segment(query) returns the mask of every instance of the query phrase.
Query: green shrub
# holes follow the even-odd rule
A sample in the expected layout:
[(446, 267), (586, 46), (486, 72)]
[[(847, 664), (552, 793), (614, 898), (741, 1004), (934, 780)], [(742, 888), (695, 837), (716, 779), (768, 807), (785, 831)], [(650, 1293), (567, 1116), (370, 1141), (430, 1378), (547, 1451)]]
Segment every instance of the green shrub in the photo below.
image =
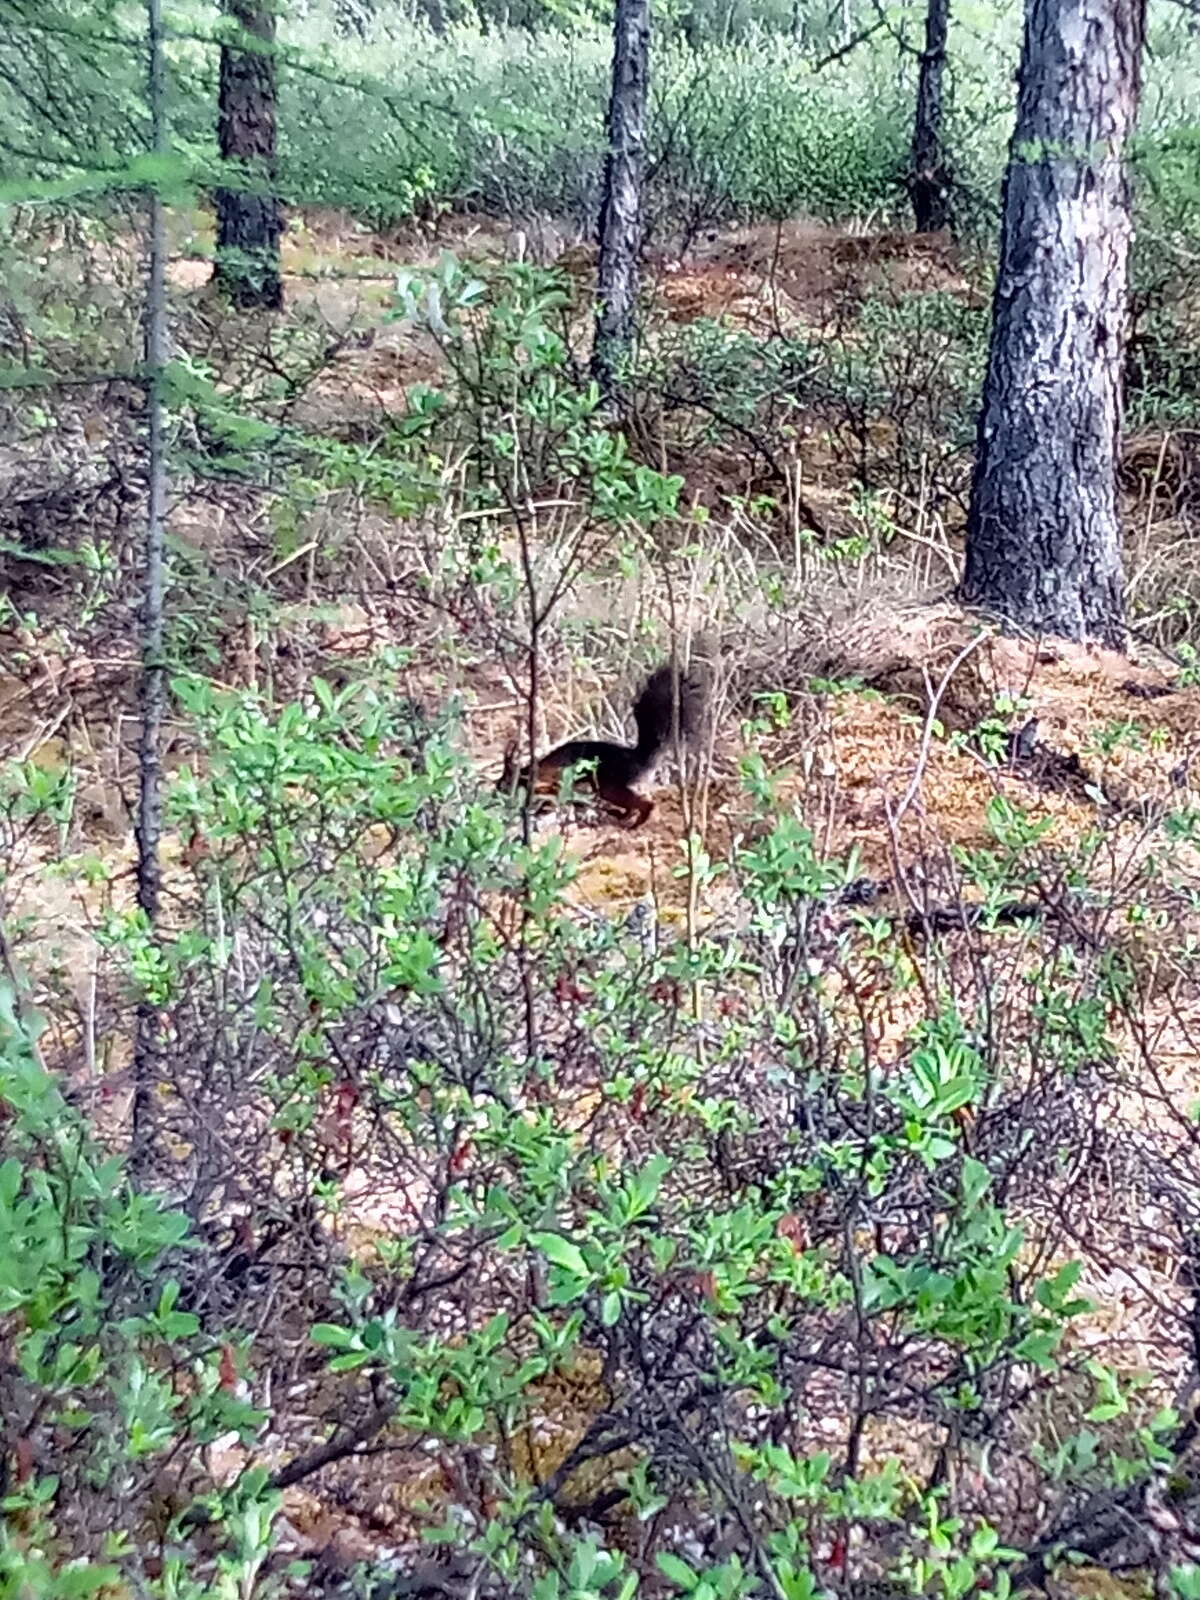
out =
[(250, 1443), (264, 1419), (239, 1393), (236, 1375), (244, 1340), (203, 1323), (194, 1310), (193, 1273), (205, 1274), (187, 1216), (131, 1185), (120, 1159), (104, 1151), (42, 1064), (35, 1028), (18, 1012), (12, 986), (0, 980), (0, 1311), (5, 1353), (0, 1398), (5, 1423), (6, 1491), (0, 1513), (0, 1593), (67, 1600), (130, 1579), (147, 1594), (185, 1596), (230, 1591), (250, 1578), (269, 1545), (274, 1502), (262, 1474), (250, 1474), (231, 1498), (211, 1497), (208, 1516), (218, 1537), (208, 1571), (223, 1575), (217, 1589), (207, 1587), (179, 1553), (162, 1562), (153, 1527), (153, 1508), (168, 1468), (178, 1497), (163, 1513), (168, 1523), (190, 1508), (192, 1493), (213, 1490), (201, 1467), (203, 1448), (229, 1432)]
[[(1074, 1291), (1079, 1268), (1025, 1251), (1020, 1214), (1058, 1176), (1093, 1102), (1088, 1075), (1112, 1054), (1109, 1008), (1130, 990), (1128, 972), (1050, 948), (1000, 990), (1010, 957), (997, 933), (1002, 905), (1100, 860), (1101, 837), (1060, 859), (1013, 806), (995, 802), (992, 848), (961, 859), (991, 932), (974, 949), (978, 1006), (951, 991), (884, 1050), (874, 1036), (875, 996), (918, 997), (922, 975), (887, 920), (853, 912), (857, 863), (825, 859), (799, 817), (774, 802), (763, 765), (747, 764), (752, 823), (722, 869), (692, 844), (686, 858), (703, 885), (727, 875), (737, 909), (692, 940), (575, 910), (565, 893), (574, 870), (554, 842), (520, 845), (455, 748), (454, 721), (416, 719), (377, 669), (340, 692), (315, 681), (304, 704), (281, 710), (192, 681), (178, 687), (211, 757), (205, 772), (182, 781), (171, 804), (181, 831), (206, 840), (190, 925), (164, 940), (153, 999), (172, 1019), (162, 1064), (162, 1125), (189, 1139), (181, 1181), (208, 1206), (274, 1182), (325, 1214), (354, 1206), (341, 1187), (355, 1169), (403, 1199), (404, 1219), (377, 1231), (312, 1329), (335, 1374), (390, 1397), (393, 1449), (419, 1460), (431, 1441), (464, 1472), (454, 1506), (430, 1502), (425, 1534), (465, 1554), (506, 1594), (631, 1593), (650, 1560), (684, 1592), (811, 1594), (836, 1571), (847, 1526), (922, 1594), (1005, 1594), (1006, 1554), (982, 1501), (947, 1517), (937, 1482), (922, 1487), (895, 1461), (870, 1467), (844, 1439), (868, 1424), (906, 1429), (913, 1407), (936, 1439), (990, 1439), (1000, 1456), (1021, 1433), (1024, 1400), (1044, 1384), (1079, 1382), (1068, 1330), (1087, 1303)], [(648, 1522), (640, 1564), (560, 1521), (628, 1500)], [(828, 1369), (847, 1387), (838, 1453), (806, 1427)], [(1173, 1426), (1165, 1415), (1144, 1438), (1120, 1435), (1133, 1474)], [(1123, 1417), (1128, 1401), (1116, 1375), (1096, 1367), (1094, 1382)], [(710, 1555), (706, 1541), (737, 1509), (732, 1553)], [(687, 1508), (681, 1543), (656, 1513), (669, 1498)], [(555, 1407), (591, 1371), (601, 1395)], [(117, 934), (137, 973), (141, 947), (133, 927)]]

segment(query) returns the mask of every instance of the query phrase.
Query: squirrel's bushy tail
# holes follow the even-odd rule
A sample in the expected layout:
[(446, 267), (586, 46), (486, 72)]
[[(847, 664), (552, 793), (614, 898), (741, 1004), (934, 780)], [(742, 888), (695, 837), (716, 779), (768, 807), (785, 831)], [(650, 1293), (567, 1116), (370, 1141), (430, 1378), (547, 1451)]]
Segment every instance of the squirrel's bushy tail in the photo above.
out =
[(679, 671), (676, 689), (676, 670), (669, 662), (654, 671), (646, 681), (634, 705), (633, 714), (638, 734), (636, 752), (644, 763), (650, 763), (675, 736), (677, 707), (679, 734), (684, 743), (694, 739), (700, 731), (706, 709), (708, 689), (707, 677), (695, 668)]

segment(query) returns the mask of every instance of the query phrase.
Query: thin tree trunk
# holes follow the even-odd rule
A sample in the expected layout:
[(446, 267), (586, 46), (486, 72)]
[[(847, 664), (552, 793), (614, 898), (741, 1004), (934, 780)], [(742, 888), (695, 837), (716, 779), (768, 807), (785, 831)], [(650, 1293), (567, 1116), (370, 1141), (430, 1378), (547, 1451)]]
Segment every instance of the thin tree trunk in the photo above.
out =
[(1122, 152), (1137, 115), (1146, 0), (1028, 0), (1017, 115), (1005, 184), (1000, 258), (967, 534), (963, 597), (1032, 633), (1124, 643), (1120, 538), (1115, 479), (1122, 414), (1121, 380), (1127, 325), (1127, 262), (1131, 235), (1130, 198)]
[(279, 242), (282, 229), (281, 209), (276, 194), (276, 23), (273, 0), (224, 0), (224, 13), (251, 47), (241, 47), (238, 39), (221, 44), (218, 131), (221, 161), (235, 164), (239, 175), (237, 187), (221, 187), (216, 191), (217, 227), (216, 279), (235, 306), (277, 310), (283, 305)]
[[(136, 827), (138, 903), (153, 937), (157, 929), (161, 880), (159, 849), (161, 826), (161, 734), (166, 702), (166, 666), (163, 658), (164, 568), (164, 529), (166, 490), (166, 445), (161, 381), (166, 361), (166, 242), (163, 204), (156, 188), (149, 190), (149, 210), (146, 329), (146, 392), (148, 419), (148, 499), (142, 627), (142, 670), (140, 686), (139, 800)], [(135, 1169), (144, 1165), (151, 1142), (159, 1035), (157, 1009), (148, 999), (138, 1005), (134, 1049), (134, 1085), (132, 1163)], [(164, 99), (161, 0), (148, 0), (149, 84), (153, 152), (160, 159), (167, 152)]]
[(607, 125), (608, 143), (601, 214), (597, 313), (593, 374), (606, 398), (615, 398), (621, 371), (631, 355), (634, 334), (642, 228), (642, 187), (644, 171), (650, 35), (649, 0), (616, 0), (612, 84)]
[(920, 58), (909, 186), (917, 233), (928, 233), (950, 226), (950, 170), (943, 142), (944, 108), (944, 87), (950, 0), (927, 0), (925, 47)]

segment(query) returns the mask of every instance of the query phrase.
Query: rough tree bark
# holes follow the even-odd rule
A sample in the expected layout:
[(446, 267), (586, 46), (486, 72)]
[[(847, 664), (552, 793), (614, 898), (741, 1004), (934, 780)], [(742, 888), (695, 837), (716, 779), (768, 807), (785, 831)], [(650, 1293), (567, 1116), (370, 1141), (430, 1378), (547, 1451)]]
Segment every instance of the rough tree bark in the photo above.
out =
[(920, 57), (909, 183), (909, 191), (917, 233), (926, 233), (949, 227), (951, 223), (951, 175), (943, 138), (944, 108), (944, 87), (950, 0), (927, 0), (925, 45)]
[(236, 187), (222, 187), (216, 191), (217, 227), (216, 279), (233, 304), (246, 308), (280, 309), (283, 299), (279, 244), (282, 227), (281, 209), (274, 190), (276, 175), (276, 21), (273, 0), (224, 0), (224, 14), (247, 39), (248, 48), (239, 47), (239, 38), (221, 44), (218, 134), (221, 160), (236, 163), (243, 177)]
[(1033, 633), (1124, 644), (1120, 539), (1115, 478), (1122, 410), (1121, 379), (1127, 322), (1127, 264), (1131, 232), (1129, 187), (1122, 154), (1138, 110), (1146, 0), (1027, 0), (1017, 116), (1005, 182), (1000, 257), (968, 525), (962, 597)]
[(607, 399), (615, 399), (621, 368), (631, 351), (634, 332), (642, 229), (641, 205), (645, 152), (650, 33), (649, 0), (616, 0), (612, 83), (607, 124), (608, 145), (600, 223), (597, 319), (592, 373)]

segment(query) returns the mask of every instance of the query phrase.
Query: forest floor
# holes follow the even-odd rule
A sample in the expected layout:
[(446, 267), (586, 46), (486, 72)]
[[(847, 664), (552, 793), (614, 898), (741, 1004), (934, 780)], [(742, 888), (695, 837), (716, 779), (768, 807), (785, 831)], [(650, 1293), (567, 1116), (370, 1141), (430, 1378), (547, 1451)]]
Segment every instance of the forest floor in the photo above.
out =
[[(580, 864), (571, 892), (582, 903), (616, 916), (649, 899), (665, 923), (686, 918), (687, 881), (677, 875), (686, 801), (717, 861), (750, 824), (738, 762), (753, 747), (832, 856), (856, 855), (856, 874), (880, 885), (880, 905), (903, 909), (934, 872), (953, 882), (963, 853), (991, 847), (994, 802), (1006, 798), (1065, 844), (1102, 825), (1111, 840), (1105, 867), (1115, 884), (1158, 847), (1157, 820), (1200, 784), (1200, 694), (1157, 649), (1134, 647), (1130, 655), (988, 637), (948, 599), (958, 534), (949, 513), (863, 573), (813, 576), (810, 617), (784, 619), (699, 582), (675, 612), (682, 636), (715, 643), (730, 669), (701, 789), (687, 795), (664, 774), (651, 822), (633, 834), (595, 817), (547, 816)], [(0, 635), (0, 751), (52, 771), (70, 765), (77, 777), (74, 807), (58, 841), (19, 841), (5, 891), (8, 922), (29, 921), (22, 956), (39, 981), (67, 973), (82, 1006), (94, 977), (97, 892), (45, 870), (53, 854), (94, 854), (119, 872), (103, 894), (115, 905), (132, 901), (130, 800), (135, 791), (136, 658), (128, 593), (90, 614), (53, 570), (17, 571), (16, 607), (39, 618)], [(523, 724), (520, 686), (485, 649), (440, 635), (377, 575), (381, 544), (414, 536), (361, 507), (336, 569), (315, 565), (331, 511), (321, 512), (281, 564), (262, 503), (227, 491), (185, 496), (173, 508), (172, 533), (190, 565), (207, 562), (218, 619), (226, 574), (272, 577), (278, 601), (268, 621), (231, 615), (214, 669), (222, 683), (296, 692), (318, 671), (335, 682), (363, 672), (381, 648), (411, 650), (407, 674), (414, 696), (461, 694), (481, 784), (495, 782), (503, 750)], [(797, 223), (720, 231), (681, 259), (652, 258), (654, 316), (665, 326), (718, 317), (752, 332), (840, 327), (867, 298), (933, 290), (978, 307), (977, 275), (947, 241)], [(293, 421), (344, 438), (398, 409), (410, 385), (437, 380), (442, 356), (431, 338), (388, 316), (395, 263), (430, 264), (444, 248), (490, 260), (519, 248), (510, 230), (449, 218), (435, 239), (388, 242), (331, 215), (296, 220), (286, 239), (288, 319), (326, 331), (337, 352), (297, 401)], [(558, 622), (585, 646), (550, 657), (540, 718), (544, 737), (619, 732), (630, 694), (629, 641), (642, 618), (665, 615), (669, 596), (653, 576), (576, 585)], [(365, 1560), (406, 1539), (404, 1506), (436, 1491), (437, 1460), (417, 1472), (397, 1454), (396, 1468), (343, 1466), (323, 1491), (290, 1490), (284, 1511), (296, 1552)], [(735, 529), (719, 570), (760, 558), (737, 508), (760, 490), (757, 463), (716, 452), (666, 464), (684, 474), (683, 503), (703, 505)], [(1095, 1326), (1119, 1333), (1128, 1366), (1170, 1373), (1149, 1295), (1130, 1296), (1128, 1277), (1096, 1270), (1085, 1284), (1101, 1306)], [(1200, 996), (1175, 997), (1162, 1013), (1156, 1053), (1163, 1080), (1191, 1099), (1200, 1096)], [(815, 433), (797, 444), (804, 504), (834, 534), (849, 524), (852, 475)], [(177, 317), (208, 322), (214, 352), (235, 336), (209, 304), (208, 268), (181, 224), (170, 274)], [(552, 1467), (586, 1425), (592, 1375), (582, 1374), (579, 1393), (549, 1402), (540, 1470)], [(972, 731), (1014, 715), (1032, 731), (1026, 747), (986, 760)], [(1174, 1262), (1132, 1263), (1161, 1302), (1179, 1302)], [(783, 693), (791, 709), (747, 738), (743, 724), (759, 696)], [(346, 1227), (385, 1226), (370, 1195), (344, 1213)], [(92, 1042), (116, 1082), (127, 1060), (122, 1040)], [(182, 725), (171, 729), (170, 766), (197, 759)], [(722, 914), (720, 880), (697, 910), (701, 920)], [(589, 253), (567, 248), (563, 264), (587, 276)], [(90, 436), (118, 437), (101, 405)], [(164, 851), (170, 877), (184, 846), (168, 837)], [(812, 677), (839, 682), (836, 691), (813, 692)], [(217, 1474), (242, 1465), (233, 1449)]]
[[(1068, 836), (1095, 819), (1098, 792), (1128, 816), (1162, 804), (1187, 780), (1200, 732), (1200, 689), (1178, 686), (1178, 673), (1161, 651), (1133, 644), (1131, 656), (990, 638), (941, 682), (976, 628), (948, 599), (958, 543), (951, 514), (937, 530), (936, 559), (900, 535), (889, 565), (811, 576), (808, 619), (765, 614), (732, 591), (714, 593), (709, 571), (682, 602), (678, 631), (731, 661), (727, 714), (710, 758), (709, 849), (739, 828), (739, 725), (754, 695), (794, 694), (809, 677), (841, 682), (836, 696), (800, 696), (790, 726), (755, 734), (760, 753), (797, 793), (820, 796), (821, 835), (836, 854), (856, 849), (864, 875), (883, 880), (930, 843), (976, 848), (988, 840), (987, 802), (1008, 791)], [(0, 740), (6, 752), (51, 768), (69, 759), (79, 779), (73, 824), (78, 846), (128, 852), (137, 682), (129, 592), (81, 619), (73, 585), (17, 565), (14, 604), (37, 610), (37, 631), (0, 634)], [(973, 271), (947, 238), (846, 230), (803, 221), (710, 233), (683, 260), (651, 255), (653, 316), (681, 324), (712, 317), (749, 330), (841, 328), (868, 297), (935, 292), (979, 304)], [(221, 682), (298, 689), (310, 674), (358, 672), (380, 647), (411, 649), (412, 692), (464, 696), (471, 748), (490, 782), (524, 721), (520, 682), (482, 651), (460, 650), (451, 664), (428, 619), (398, 601), (371, 557), (371, 538), (394, 537), (394, 524), (358, 512), (368, 534), (341, 547), (342, 572), (314, 580), (309, 549), (307, 579), (282, 592), (268, 628), (240, 618), (219, 637)], [(284, 251), (288, 319), (322, 328), (337, 352), (299, 398), (293, 420), (342, 436), (396, 412), (410, 386), (437, 379), (443, 359), (432, 337), (390, 316), (396, 261), (427, 267), (447, 248), (464, 259), (499, 260), (514, 250), (514, 230), (464, 218), (443, 219), (435, 239), (384, 240), (334, 214), (294, 220)], [(669, 598), (653, 576), (577, 583), (563, 604), (562, 631), (595, 638), (547, 670), (539, 721), (547, 741), (590, 730), (620, 738), (633, 688), (620, 618), (630, 633)], [(666, 790), (648, 827), (631, 835), (593, 815), (582, 829), (561, 820), (584, 863), (576, 891), (620, 910), (646, 895), (679, 896), (669, 872), (681, 832), (680, 796)], [(176, 499), (171, 530), (181, 549), (228, 573), (251, 565), (265, 530), (261, 504), (207, 494)], [(1037, 758), (997, 770), (964, 743), (926, 736), (930, 694), (936, 690), (941, 728), (963, 734), (1011, 703), (1039, 725)], [(756, 464), (701, 450), (683, 465), (682, 502), (735, 512), (754, 491)], [(208, 243), (180, 223), (170, 273), (181, 319), (203, 306), (214, 351), (232, 337), (210, 311)], [(847, 469), (815, 435), (800, 444), (805, 501), (833, 525), (854, 490)], [(919, 805), (908, 801), (894, 841), (886, 818), (919, 768)], [(591, 252), (567, 248), (558, 263), (587, 279)], [(744, 540), (733, 560), (779, 557)], [(85, 434), (106, 438), (102, 407)], [(167, 764), (192, 757), (181, 736)], [(314, 542), (327, 532), (328, 512), (313, 523)], [(602, 657), (606, 639), (617, 646), (611, 670)], [(293, 553), (274, 566), (305, 567)]]

